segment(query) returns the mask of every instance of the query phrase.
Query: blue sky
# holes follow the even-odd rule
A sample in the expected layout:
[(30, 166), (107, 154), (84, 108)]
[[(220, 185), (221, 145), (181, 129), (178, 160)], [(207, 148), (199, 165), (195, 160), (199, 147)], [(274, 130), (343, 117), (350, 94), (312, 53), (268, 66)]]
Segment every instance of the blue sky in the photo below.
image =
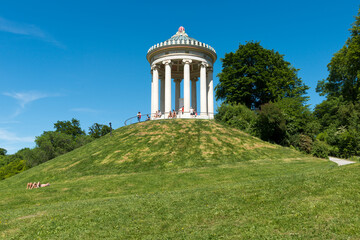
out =
[[(333, 1), (275, 1), (125, 1), (49, 1), (45, 0), (29, 1), (0, 1), (0, 147), (7, 149), (10, 154), (24, 147), (34, 147), (34, 138), (46, 131), (53, 130), (53, 124), (59, 120), (69, 120), (74, 117), (80, 120), (82, 128), (87, 130), (94, 122), (105, 124), (112, 122), (114, 128), (121, 127), (126, 119), (134, 115), (139, 111), (146, 113), (150, 111), (150, 86), (151, 82), (150, 67), (146, 59), (147, 50), (154, 44), (166, 40), (176, 33), (179, 26), (184, 26), (189, 36), (213, 46), (219, 56), (214, 68), (214, 76), (221, 71), (220, 59), (228, 52), (235, 51), (240, 43), (253, 40), (260, 41), (262, 46), (280, 52), (296, 68), (300, 68), (299, 75), (310, 88), (308, 92), (312, 108), (323, 100), (315, 92), (316, 82), (327, 77), (327, 66), (333, 54), (341, 48), (349, 35), (348, 31), (358, 10), (360, 3), (355, 0)], [(215, 86), (219, 82), (215, 76)]]

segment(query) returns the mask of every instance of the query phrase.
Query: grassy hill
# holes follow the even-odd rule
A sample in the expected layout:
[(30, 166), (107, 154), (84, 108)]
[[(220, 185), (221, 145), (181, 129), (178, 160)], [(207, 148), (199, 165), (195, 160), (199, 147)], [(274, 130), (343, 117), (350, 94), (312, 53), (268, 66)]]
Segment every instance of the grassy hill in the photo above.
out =
[[(89, 144), (15, 176), (0, 182), (0, 238), (7, 239), (164, 239), (237, 239), (241, 238), (298, 239), (310, 238), (331, 239), (360, 238), (359, 199), (359, 164), (340, 167), (326, 160), (314, 158), (286, 148), (264, 142), (235, 129), (222, 126), (211, 121), (191, 120), (170, 120), (145, 122), (120, 128), (111, 136), (107, 135)], [(51, 187), (26, 190), (26, 183), (32, 181), (51, 182)]]

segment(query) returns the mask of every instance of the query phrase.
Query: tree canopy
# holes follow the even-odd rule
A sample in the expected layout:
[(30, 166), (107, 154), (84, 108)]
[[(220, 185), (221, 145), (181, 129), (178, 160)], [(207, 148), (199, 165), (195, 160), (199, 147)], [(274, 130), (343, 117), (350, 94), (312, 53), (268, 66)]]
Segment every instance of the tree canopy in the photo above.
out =
[(320, 93), (320, 95), (326, 96), (329, 98), (342, 96), (345, 101), (349, 101), (354, 102), (360, 100), (360, 8), (358, 14), (355, 18), (355, 22), (352, 24), (352, 28), (350, 30), (350, 36), (347, 40), (345, 44), (333, 57), (328, 65), (328, 69), (329, 73), (328, 77), (324, 80), (319, 81), (317, 87), (316, 91)]
[(58, 122), (54, 124), (55, 131), (58, 132), (73, 136), (74, 137), (78, 136), (79, 135), (85, 135), (85, 132), (81, 129), (80, 125), (80, 121), (74, 118), (73, 117), (71, 121), (56, 121)]
[(109, 126), (97, 123), (94, 123), (90, 128), (89, 126), (89, 131), (88, 133), (91, 137), (96, 138), (100, 138), (101, 136), (105, 136), (108, 132), (109, 134), (111, 130)]
[(326, 100), (319, 104), (315, 108), (314, 113), (321, 126), (321, 132), (318, 136), (319, 140), (323, 141), (331, 146), (330, 154), (341, 157), (348, 157), (360, 154), (360, 88), (360, 8), (350, 31), (350, 35), (344, 45), (333, 57), (328, 65), (329, 74), (327, 78), (318, 82), (316, 91), (322, 96), (326, 96)]
[(218, 75), (220, 82), (215, 88), (217, 100), (221, 99), (226, 103), (239, 103), (244, 104), (250, 108), (256, 108), (263, 104), (273, 101), (288, 97), (296, 97), (304, 102), (305, 98), (303, 96), (308, 88), (297, 75), (298, 69), (293, 68), (290, 63), (284, 60), (284, 56), (273, 50), (269, 50), (262, 47), (259, 42), (248, 42), (244, 45), (240, 44), (238, 50), (234, 53), (232, 52), (225, 54), (225, 58), (221, 59), (223, 70)]
[(6, 155), (7, 151), (6, 149), (2, 148), (0, 148), (0, 155)]

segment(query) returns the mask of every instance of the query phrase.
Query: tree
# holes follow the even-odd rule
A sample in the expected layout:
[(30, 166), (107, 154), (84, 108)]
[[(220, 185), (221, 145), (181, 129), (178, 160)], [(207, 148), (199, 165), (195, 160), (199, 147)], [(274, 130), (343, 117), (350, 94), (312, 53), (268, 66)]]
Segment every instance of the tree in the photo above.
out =
[(360, 72), (360, 8), (350, 31), (350, 35), (345, 44), (333, 57), (328, 65), (329, 74), (327, 78), (318, 82), (316, 90), (321, 96), (326, 96), (326, 100), (316, 106), (314, 113), (321, 125), (321, 132), (316, 139), (323, 141), (329, 145), (329, 151), (331, 155), (342, 157), (348, 157), (360, 154)]
[(225, 58), (221, 59), (223, 68), (222, 72), (218, 75), (220, 82), (215, 88), (217, 100), (223, 100), (227, 103), (239, 103), (244, 104), (250, 108), (257, 108), (261, 105), (269, 102), (288, 97), (297, 97), (304, 101), (307, 99), (303, 96), (308, 88), (297, 75), (298, 69), (293, 68), (290, 63), (284, 60), (284, 56), (273, 50), (269, 50), (262, 47), (259, 42), (248, 42), (244, 45), (240, 44), (238, 49), (234, 54), (233, 52), (225, 54)]
[(46, 161), (73, 150), (75, 147), (75, 142), (71, 135), (59, 132), (50, 131), (46, 131), (40, 136), (36, 137), (35, 141), (37, 145), (38, 148), (45, 152), (46, 156)]
[(328, 65), (328, 69), (329, 73), (328, 77), (324, 80), (319, 81), (316, 90), (320, 95), (325, 96), (329, 99), (342, 96), (345, 101), (349, 101), (354, 102), (360, 100), (360, 8), (358, 14), (355, 18), (355, 22), (354, 22), (350, 31), (351, 35), (347, 40), (345, 44), (333, 57)]
[(88, 134), (92, 136), (90, 137), (98, 138), (105, 135), (110, 132), (110, 127), (106, 125), (95, 123), (90, 127), (89, 126), (89, 130)]
[(54, 124), (55, 131), (58, 132), (73, 136), (74, 138), (79, 135), (85, 135), (85, 132), (81, 129), (80, 125), (80, 121), (74, 118), (73, 117), (71, 121), (56, 121), (58, 122)]
[(0, 155), (5, 156), (7, 152), (7, 150), (3, 148), (0, 148)]

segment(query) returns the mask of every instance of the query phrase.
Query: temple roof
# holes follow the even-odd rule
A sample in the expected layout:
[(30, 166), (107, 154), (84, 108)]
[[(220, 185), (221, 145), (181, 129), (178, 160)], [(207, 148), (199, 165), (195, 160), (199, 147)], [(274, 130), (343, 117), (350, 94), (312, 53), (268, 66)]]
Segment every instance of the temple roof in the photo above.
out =
[(198, 41), (193, 38), (191, 38), (186, 34), (185, 29), (185, 28), (181, 26), (180, 28), (179, 26), (178, 32), (169, 39), (166, 41), (175, 40), (173, 41), (180, 40), (189, 40)]
[(165, 41), (154, 45), (148, 50), (148, 54), (154, 50), (157, 49), (167, 46), (172, 45), (183, 45), (181, 46), (187, 45), (191, 45), (196, 46), (207, 49), (216, 54), (216, 50), (207, 44), (200, 42), (195, 39), (188, 36), (185, 31), (185, 28), (181, 26), (178, 30), (176, 34), (174, 35), (169, 39)]

